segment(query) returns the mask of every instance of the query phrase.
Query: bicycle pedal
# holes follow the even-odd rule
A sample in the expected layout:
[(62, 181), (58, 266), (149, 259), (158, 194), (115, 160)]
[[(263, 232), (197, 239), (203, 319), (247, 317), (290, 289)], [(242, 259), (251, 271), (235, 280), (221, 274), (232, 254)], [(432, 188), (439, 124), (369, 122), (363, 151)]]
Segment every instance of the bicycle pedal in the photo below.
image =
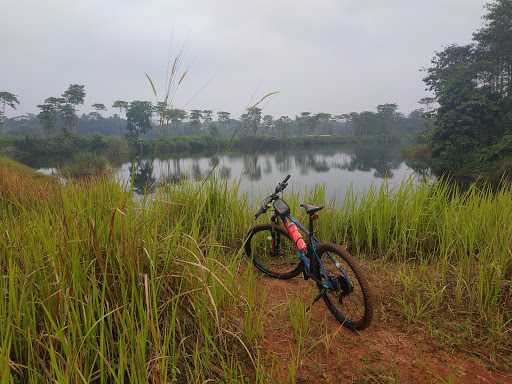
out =
[(327, 289), (326, 288), (322, 288), (320, 292), (314, 299), (311, 305), (307, 308), (307, 312), (311, 309), (313, 305), (323, 297)]

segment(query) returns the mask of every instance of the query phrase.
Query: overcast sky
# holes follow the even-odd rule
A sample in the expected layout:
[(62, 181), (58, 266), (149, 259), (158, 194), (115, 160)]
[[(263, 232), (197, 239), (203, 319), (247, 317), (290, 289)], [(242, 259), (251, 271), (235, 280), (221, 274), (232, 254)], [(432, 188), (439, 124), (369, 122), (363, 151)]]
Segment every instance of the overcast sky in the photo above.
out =
[(113, 100), (154, 99), (144, 73), (148, 71), (162, 91), (168, 59), (175, 56), (183, 45), (183, 68), (189, 72), (177, 94), (175, 106), (187, 109), (197, 108), (229, 111), (237, 115), (248, 105), (269, 91), (281, 91), (264, 102), (264, 112), (276, 115), (294, 115), (302, 111), (342, 113), (372, 109), (379, 103), (396, 102), (405, 113), (417, 107), (417, 100), (425, 95), (420, 68), (427, 66), (434, 52), (451, 43), (468, 43), (471, 33), (480, 26), (485, 0), (276, 0), (35, 0), (0, 0), (0, 26), (2, 35), (0, 69), (0, 89), (16, 93), (22, 101), (17, 113), (37, 112), (36, 105), (46, 97), (60, 95), (69, 83), (85, 84), (87, 93), (85, 111), (92, 103), (100, 102), (110, 106)]

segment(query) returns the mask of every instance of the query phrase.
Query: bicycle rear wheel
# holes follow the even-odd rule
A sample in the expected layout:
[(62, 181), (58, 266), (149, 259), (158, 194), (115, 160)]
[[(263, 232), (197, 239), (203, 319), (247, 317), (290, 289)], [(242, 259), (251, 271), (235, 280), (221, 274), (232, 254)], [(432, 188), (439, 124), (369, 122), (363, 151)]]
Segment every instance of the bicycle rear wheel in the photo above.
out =
[(262, 272), (274, 278), (281, 279), (290, 279), (301, 273), (303, 269), (303, 264), (296, 254), (296, 248), (285, 229), (278, 225), (270, 224), (262, 224), (254, 227), (249, 231), (245, 246), (245, 251), (247, 256), (252, 259), (254, 265)]
[(333, 288), (327, 290), (323, 296), (325, 304), (337, 320), (346, 327), (353, 330), (362, 330), (366, 328), (370, 325), (373, 315), (373, 299), (366, 278), (354, 259), (345, 248), (335, 244), (329, 243), (321, 243), (317, 249), (317, 253), (322, 263), (328, 278), (333, 286)]

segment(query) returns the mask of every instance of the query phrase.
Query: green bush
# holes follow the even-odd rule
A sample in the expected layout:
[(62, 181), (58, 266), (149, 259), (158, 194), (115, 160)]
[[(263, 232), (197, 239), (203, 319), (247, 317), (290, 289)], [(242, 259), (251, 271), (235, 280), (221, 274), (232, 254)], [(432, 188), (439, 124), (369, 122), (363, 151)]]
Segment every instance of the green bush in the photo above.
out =
[(73, 178), (96, 177), (105, 175), (109, 170), (109, 164), (107, 160), (104, 156), (93, 153), (84, 152), (86, 153), (79, 153), (74, 156), (70, 162), (63, 166), (58, 168), (58, 171), (60, 175), (67, 178), (71, 177)]

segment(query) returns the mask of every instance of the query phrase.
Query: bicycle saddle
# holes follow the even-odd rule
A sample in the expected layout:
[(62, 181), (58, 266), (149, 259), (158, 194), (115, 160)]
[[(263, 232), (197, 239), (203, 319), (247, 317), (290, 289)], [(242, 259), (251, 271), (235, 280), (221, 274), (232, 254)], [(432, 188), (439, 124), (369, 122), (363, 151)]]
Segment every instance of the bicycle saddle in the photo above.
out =
[(303, 209), (304, 208), (309, 215), (312, 215), (324, 208), (323, 206), (318, 206), (304, 203), (300, 205)]

